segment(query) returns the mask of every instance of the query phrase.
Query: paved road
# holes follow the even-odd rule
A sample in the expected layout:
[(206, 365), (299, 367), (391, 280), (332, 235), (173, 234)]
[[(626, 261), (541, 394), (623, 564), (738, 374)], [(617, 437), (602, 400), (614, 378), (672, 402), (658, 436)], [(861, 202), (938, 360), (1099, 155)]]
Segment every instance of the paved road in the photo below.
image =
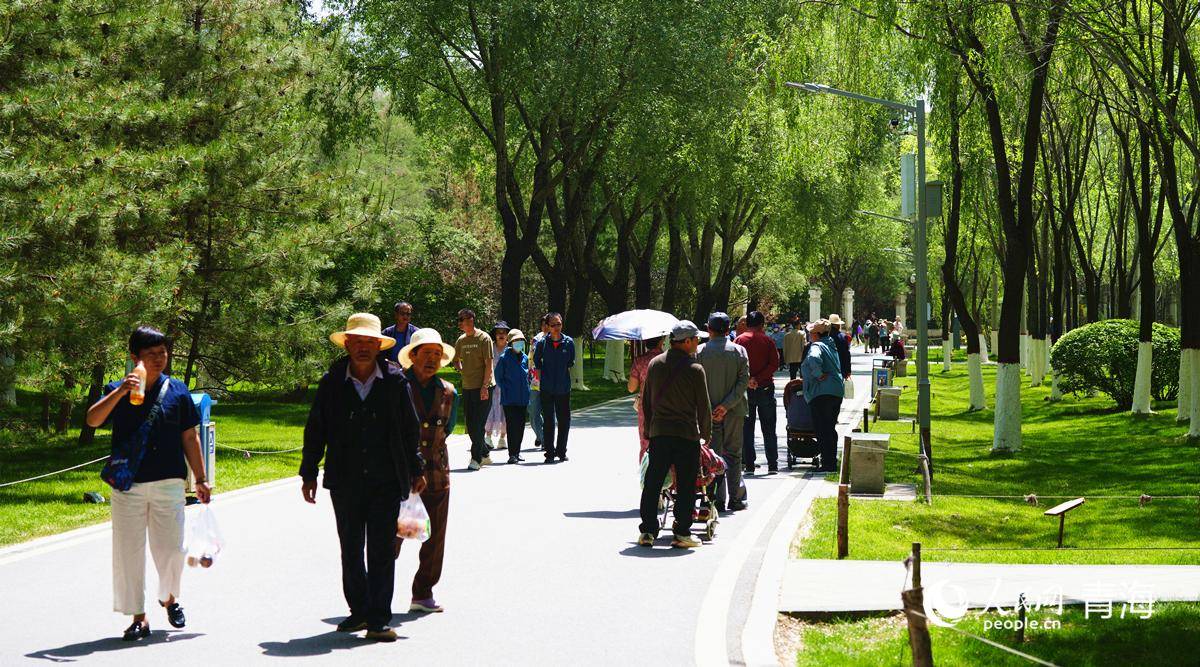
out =
[[(762, 553), (786, 506), (764, 502), (796, 494), (772, 494), (787, 485), (794, 489), (803, 472), (748, 477), (750, 509), (722, 519), (715, 542), (690, 551), (668, 549), (666, 536), (653, 551), (636, 547), (638, 490), (635, 418), (629, 398), (579, 413), (573, 421), (569, 462), (544, 466), (535, 452), (526, 454), (531, 463), (467, 472), (468, 451), (461, 441), (452, 446), (453, 483), (444, 577), (435, 594), (447, 613), (420, 617), (405, 613), (394, 616), (400, 642), (381, 646), (333, 629), (346, 612), (340, 588), (337, 541), (329, 496), (322, 491), (315, 507), (301, 502), (298, 478), (217, 497), (213, 504), (229, 546), (212, 570), (186, 569), (182, 598), (190, 625), (179, 632), (168, 627), (161, 609), (150, 609), (153, 637), (133, 646), (115, 638), (129, 621), (111, 611), (111, 533), (103, 527), (0, 552), (0, 582), (5, 598), (0, 613), (0, 665), (20, 660), (81, 661), (98, 664), (236, 664), (280, 658), (318, 657), (325, 661), (400, 660), (447, 664), (582, 664), (741, 662), (740, 642)], [(698, 620), (706, 616), (726, 625), (728, 656), (695, 656)], [(400, 555), (394, 608), (407, 610), (410, 578), (416, 567), (415, 548)], [(737, 585), (730, 595), (709, 593), (717, 571), (736, 572)], [(870, 358), (858, 357), (854, 366), (864, 391)], [(153, 568), (147, 580), (152, 604)]]

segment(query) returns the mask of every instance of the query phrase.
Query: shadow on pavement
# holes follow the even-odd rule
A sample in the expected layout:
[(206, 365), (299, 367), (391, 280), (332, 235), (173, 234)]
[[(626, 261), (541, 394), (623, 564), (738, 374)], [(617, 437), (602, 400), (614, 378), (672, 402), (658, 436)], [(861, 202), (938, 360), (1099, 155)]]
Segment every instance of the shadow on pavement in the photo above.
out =
[[(277, 657), (308, 657), (329, 654), (336, 650), (342, 650), (371, 645), (374, 643), (354, 633), (340, 633), (335, 630), (313, 636), (291, 639), (284, 642), (263, 642), (258, 645), (263, 649), (263, 655)], [(408, 638), (405, 636), (398, 636), (401, 641)]]
[(619, 552), (620, 555), (625, 556), (643, 558), (664, 558), (679, 557), (689, 555), (693, 553), (694, 549), (660, 548), (650, 548), (639, 546), (635, 544), (624, 549)]
[(149, 638), (136, 642), (125, 642), (119, 637), (110, 637), (68, 645), (52, 649), (46, 649), (27, 654), (25, 657), (46, 660), (54, 662), (74, 662), (78, 658), (82, 658), (101, 652), (116, 651), (126, 649), (133, 649), (146, 645), (175, 642), (203, 636), (203, 633), (174, 633), (160, 630), (151, 632)]
[(641, 515), (638, 509), (630, 509), (628, 510), (601, 510), (586, 512), (563, 512), (564, 516), (570, 518), (612, 519), (630, 519), (637, 518)]

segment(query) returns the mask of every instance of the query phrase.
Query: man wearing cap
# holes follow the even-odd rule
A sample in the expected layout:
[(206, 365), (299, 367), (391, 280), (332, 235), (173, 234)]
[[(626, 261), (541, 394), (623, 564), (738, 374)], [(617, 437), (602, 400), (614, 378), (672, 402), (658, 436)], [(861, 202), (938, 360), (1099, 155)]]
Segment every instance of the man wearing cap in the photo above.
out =
[[(446, 439), (453, 430), (457, 418), (456, 392), (452, 384), (435, 376), (438, 370), (450, 363), (455, 349), (443, 342), (437, 329), (425, 328), (415, 331), (410, 342), (398, 354), (399, 364), (404, 368), (410, 395), (420, 423), (420, 452), (424, 465), (425, 490), (420, 495), (430, 518), (431, 529), (429, 538), (420, 546), (418, 569), (413, 579), (410, 612), (442, 612), (443, 608), (434, 600), (433, 589), (440, 579), (444, 557), (449, 501), (450, 475)], [(396, 537), (395, 553), (398, 557), (403, 540)]]
[(669, 469), (673, 466), (678, 481), (674, 517), (672, 547), (691, 548), (700, 544), (690, 533), (695, 508), (696, 480), (700, 463), (700, 443), (711, 441), (711, 411), (704, 367), (694, 358), (702, 335), (691, 321), (683, 320), (672, 328), (670, 349), (652, 360), (648, 367), (642, 397), (645, 431), (650, 443), (648, 452), (649, 460), (640, 503), (641, 524), (638, 545), (652, 547), (659, 531), (658, 512), (658, 497)]
[(820, 451), (820, 464), (816, 472), (837, 472), (837, 441), (836, 426), (844, 391), (844, 384), (836, 347), (829, 338), (830, 329), (828, 320), (823, 319), (809, 324), (809, 333), (812, 342), (802, 366), (803, 392), (810, 409)]
[(389, 628), (395, 564), (393, 544), (400, 505), (410, 492), (421, 493), (426, 487), (421, 457), (418, 452), (419, 425), (408, 390), (408, 383), (400, 369), (378, 354), (394, 345), (396, 340), (382, 335), (379, 318), (366, 312), (349, 317), (345, 330), (331, 334), (330, 340), (349, 354), (336, 360), (319, 382), (306, 424), (300, 472), (303, 498), (309, 503), (316, 503), (318, 466), (324, 458), (323, 486), (330, 491), (340, 541), (343, 590), (351, 614), (338, 625), (338, 631), (349, 632), (367, 629), (367, 637), (379, 641), (395, 641), (397, 635)]
[(395, 345), (381, 354), (394, 363), (398, 363), (398, 352), (409, 343), (413, 334), (418, 330), (412, 323), (413, 308), (411, 304), (405, 301), (400, 301), (394, 305), (394, 324), (383, 329), (382, 334), (395, 340)]
[(776, 410), (773, 376), (779, 365), (779, 357), (773, 341), (764, 332), (765, 316), (760, 311), (753, 311), (746, 316), (747, 331), (738, 336), (735, 342), (745, 348), (748, 354), (751, 378), (747, 391), (748, 411), (743, 427), (743, 444), (744, 470), (752, 473), (756, 467), (756, 452), (754, 446), (754, 426), (756, 415), (760, 423), (769, 473), (776, 473), (778, 464), (777, 457)]
[(475, 312), (469, 309), (461, 309), (458, 314), (458, 324), (461, 334), (454, 345), (454, 365), (461, 374), (466, 425), (471, 444), (471, 460), (467, 467), (475, 471), (491, 463), (488, 446), (485, 440), (485, 424), (491, 405), (490, 389), (493, 383), (492, 372), (492, 362), (494, 351), (492, 338), (485, 332), (475, 327)]
[[(705, 371), (709, 403), (712, 409), (711, 446), (726, 462), (726, 485), (718, 485), (717, 507), (719, 511), (727, 507), (732, 511), (745, 508), (745, 498), (742, 492), (742, 426), (747, 412), (746, 391), (750, 378), (747, 353), (741, 346), (729, 341), (726, 335), (730, 327), (730, 317), (722, 312), (714, 312), (708, 320), (709, 341), (699, 348), (697, 358)], [(728, 506), (722, 489), (728, 489)]]
[(851, 363), (850, 340), (849, 335), (841, 330), (845, 322), (835, 313), (830, 315), (829, 319), (830, 331), (828, 338), (835, 346), (838, 356), (840, 369), (843, 380), (848, 380), (851, 375)]

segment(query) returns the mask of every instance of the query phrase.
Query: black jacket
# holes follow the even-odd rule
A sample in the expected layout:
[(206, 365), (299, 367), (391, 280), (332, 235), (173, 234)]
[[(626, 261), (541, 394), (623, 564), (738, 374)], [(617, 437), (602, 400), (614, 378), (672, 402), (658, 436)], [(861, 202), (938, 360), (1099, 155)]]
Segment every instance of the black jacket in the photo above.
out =
[(839, 331), (836, 336), (836, 346), (838, 353), (841, 370), (844, 377), (848, 377), (851, 373), (851, 361), (850, 340), (848, 334)]
[[(337, 489), (341, 479), (348, 417), (343, 408), (346, 404), (344, 391), (355, 391), (346, 378), (349, 357), (342, 357), (333, 363), (329, 370), (320, 380), (304, 431), (302, 460), (299, 473), (304, 481), (316, 481), (320, 460), (325, 459), (323, 486), (328, 489)], [(402, 498), (407, 496), (411, 482), (422, 475), (424, 467), (418, 451), (419, 435), (419, 423), (407, 387), (408, 382), (399, 368), (381, 357), (378, 361), (383, 377), (374, 382), (386, 392), (385, 399), (390, 407), (387, 414), (390, 423), (388, 443), (396, 469), (397, 477), (404, 487)]]

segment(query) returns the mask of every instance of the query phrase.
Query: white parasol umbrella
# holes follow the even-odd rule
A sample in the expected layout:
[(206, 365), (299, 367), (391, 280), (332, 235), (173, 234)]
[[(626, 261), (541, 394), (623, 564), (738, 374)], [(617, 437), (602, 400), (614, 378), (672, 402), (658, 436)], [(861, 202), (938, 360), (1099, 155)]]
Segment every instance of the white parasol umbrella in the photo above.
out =
[(592, 336), (597, 341), (620, 340), (644, 340), (667, 335), (680, 320), (669, 313), (655, 310), (641, 309), (622, 312), (605, 318), (592, 330)]

